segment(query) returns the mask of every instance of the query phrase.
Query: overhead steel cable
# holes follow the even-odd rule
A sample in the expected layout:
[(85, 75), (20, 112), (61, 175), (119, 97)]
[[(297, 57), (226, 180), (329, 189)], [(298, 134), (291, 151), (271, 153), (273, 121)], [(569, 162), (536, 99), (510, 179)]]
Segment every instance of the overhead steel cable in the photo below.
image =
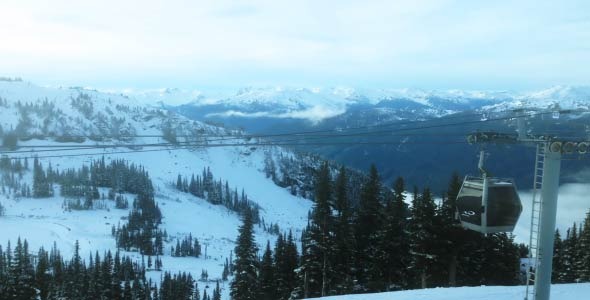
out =
[[(345, 137), (379, 133), (388, 133), (403, 132), (427, 129), (442, 128), (452, 126), (456, 126), (491, 122), (509, 120), (521, 117), (529, 117), (539, 115), (551, 114), (554, 112), (538, 112), (534, 113), (497, 118), (490, 118), (483, 120), (475, 120), (451, 123), (447, 123), (416, 127), (404, 128), (398, 128), (394, 129), (369, 132), (345, 133), (344, 135), (338, 132), (342, 132), (361, 129), (370, 129), (401, 125), (408, 124), (425, 123), (433, 120), (423, 121), (415, 121), (400, 123), (395, 123), (349, 128), (341, 130), (335, 129), (327, 130), (307, 131), (286, 133), (272, 134), (267, 135), (233, 136), (226, 138), (222, 138), (217, 140), (230, 140), (246, 138), (270, 138), (294, 135), (298, 136), (317, 133), (328, 132), (337, 132), (332, 136)], [(568, 113), (571, 111), (565, 110), (561, 113)], [(441, 119), (435, 119), (439, 121)]]
[[(127, 144), (105, 145), (86, 145), (78, 147), (71, 147), (63, 148), (58, 145), (48, 145), (45, 147), (37, 145), (34, 147), (23, 146), (21, 150), (5, 151), (0, 151), (0, 154), (38, 153), (48, 152), (69, 151), (91, 150), (100, 149), (125, 148), (163, 147), (171, 147), (175, 148), (187, 146), (188, 147), (200, 147), (205, 146), (209, 147), (222, 146), (245, 146), (254, 144), (259, 145), (294, 145), (315, 145), (318, 143), (309, 143), (309, 139), (286, 139), (288, 140), (251, 142), (235, 143), (228, 144), (219, 142), (215, 143), (209, 143), (208, 141), (194, 142), (163, 143), (157, 144)], [(421, 140), (404, 141), (395, 139), (397, 140), (387, 140), (369, 141), (374, 144), (381, 143), (389, 143), (393, 144), (398, 143), (416, 144), (429, 143), (434, 143), (452, 141), (448, 139), (440, 140), (433, 140), (419, 141)], [(322, 139), (323, 144), (339, 143), (356, 144), (365, 143), (368, 141), (343, 141)], [(461, 139), (456, 142), (462, 142), (465, 140)]]
[[(525, 115), (479, 120), (466, 121), (453, 123), (445, 123), (426, 126), (405, 128), (400, 128), (384, 131), (378, 131), (343, 134), (336, 134), (313, 137), (307, 137), (296, 134), (297, 139), (285, 140), (275, 140), (276, 145), (290, 146), (317, 145), (309, 142), (311, 140), (321, 139), (325, 141), (327, 137), (333, 139), (347, 137), (374, 137), (378, 134), (383, 134), (383, 137), (393, 137), (395, 133), (436, 128), (444, 128), (444, 127), (491, 122), (496, 121), (507, 120), (524, 116), (531, 116), (531, 113)], [(171, 143), (133, 144), (97, 145), (46, 145), (49, 147), (60, 147), (62, 150), (51, 150), (54, 151), (62, 151), (66, 148), (77, 150), (86, 149), (101, 149), (127, 147), (137, 147), (137, 148), (154, 146), (163, 147), (169, 147), (190, 146), (194, 147), (209, 146), (226, 146), (230, 145), (237, 146), (246, 146), (252, 143), (215, 144), (203, 144), (206, 143), (230, 141), (236, 139), (247, 139), (247, 137), (241, 136), (237, 136), (230, 139), (219, 139), (215, 140), (207, 139), (203, 141), (194, 141)], [(29, 153), (39, 153), (44, 152), (43, 148), (38, 150), (20, 151), (5, 151), (0, 153), (8, 154)], [(371, 142), (375, 144), (402, 143), (404, 142), (396, 142), (383, 141), (379, 142)], [(346, 144), (361, 145), (364, 142), (351, 142), (347, 141)], [(534, 114), (548, 114), (553, 112), (542, 112)], [(42, 145), (35, 145), (31, 146), (42, 148)], [(421, 133), (412, 133), (419, 136)], [(321, 145), (330, 145), (328, 142)], [(271, 144), (266, 141), (265, 145)], [(402, 133), (398, 136), (404, 136)]]
[[(7, 157), (10, 159), (56, 158), (63, 157), (97, 156), (116, 154), (150, 152), (170, 151), (185, 150), (189, 150), (201, 148), (237, 147), (271, 146), (293, 146), (299, 144), (293, 143), (277, 143), (269, 142), (267, 143), (246, 143), (224, 144), (202, 144), (184, 145), (172, 148), (146, 149), (134, 150), (112, 151), (108, 152), (80, 153), (71, 154), (49, 155), (17, 156)], [(466, 141), (441, 141), (437, 142), (422, 142), (420, 143), (416, 142), (412, 143), (400, 142), (340, 142), (336, 143), (324, 142), (311, 143), (310, 145), (321, 146), (348, 145), (394, 145), (417, 144), (435, 144), (439, 145), (458, 144), (466, 144)], [(20, 154), (18, 153), (10, 153), (13, 154)]]
[[(50, 150), (52, 151), (72, 150), (85, 149), (107, 148), (140, 147), (163, 146), (176, 146), (188, 144), (218, 142), (222, 142), (225, 140), (203, 140), (201, 141), (186, 141), (159, 143), (133, 144), (97, 144), (93, 145), (89, 144), (73, 145), (58, 145), (54, 144), (40, 145), (22, 145), (18, 148), (29, 149), (41, 149), (39, 150), (29, 150), (32, 151), (50, 151), (45, 149), (48, 148), (58, 148)], [(440, 136), (449, 137), (463, 137), (469, 133), (462, 132), (464, 133), (435, 133), (427, 134), (421, 133), (399, 134), (375, 134), (369, 133), (363, 137), (372, 138), (385, 138), (426, 137), (436, 137)], [(295, 138), (272, 140), (276, 142), (302, 142), (319, 139), (324, 140), (328, 139), (335, 140), (347, 137), (346, 136), (328, 135), (314, 136), (309, 137), (307, 136), (302, 136)], [(22, 150), (15, 150), (13, 151), (2, 151), (4, 153), (18, 152)]]
[[(475, 120), (451, 123), (436, 124), (427, 126), (399, 128), (387, 130), (374, 131), (370, 132), (369, 131), (365, 132), (349, 133), (342, 134), (338, 133), (331, 136), (335, 137), (346, 137), (359, 136), (380, 133), (395, 133), (411, 131), (428, 129), (441, 128), (453, 126), (457, 126), (473, 124), (484, 123), (499, 121), (510, 120), (515, 118), (531, 116), (533, 114), (527, 114), (523, 115), (519, 115), (499, 118), (491, 118), (484, 120)], [(299, 136), (306, 133), (317, 133), (323, 131), (308, 131), (304, 132), (295, 133), (287, 134), (277, 134), (261, 136), (265, 138), (279, 137), (291, 135)], [(243, 136), (233, 136), (226, 139), (217, 139), (220, 140), (231, 140), (247, 138)], [(541, 112), (539, 113), (533, 113), (536, 115), (549, 114), (554, 112)], [(412, 122), (409, 124), (422, 123), (420, 122)], [(383, 127), (377, 125), (371, 128)], [(212, 141), (217, 141), (215, 140), (209, 140)]]
[[(380, 124), (343, 128), (335, 128), (307, 131), (260, 134), (234, 135), (224, 134), (205, 134), (197, 136), (199, 137), (216, 137), (233, 139), (248, 138), (261, 138), (276, 137), (294, 135), (308, 135), (317, 133), (342, 132), (360, 130), (366, 129), (385, 128), (393, 126), (399, 126), (411, 124), (422, 124), (436, 121), (474, 117), (481, 117), (483, 113), (463, 114), (459, 113), (453, 116), (417, 121), (405, 121), (391, 122)], [(76, 135), (54, 136), (50, 135), (44, 136), (34, 135), (29, 138), (41, 137), (48, 138), (107, 138), (163, 138), (163, 135), (113, 135), (109, 136), (105, 135), (98, 136), (92, 135)], [(531, 117), (541, 115), (553, 114), (553, 111), (540, 112), (526, 113), (522, 115), (499, 118), (490, 118), (483, 120), (471, 121), (474, 122), (489, 122), (520, 117)], [(492, 114), (499, 114), (521, 112), (520, 108), (502, 111), (490, 112)], [(194, 135), (174, 135), (177, 137), (197, 137)], [(564, 114), (572, 112), (568, 110), (561, 110), (560, 113)]]

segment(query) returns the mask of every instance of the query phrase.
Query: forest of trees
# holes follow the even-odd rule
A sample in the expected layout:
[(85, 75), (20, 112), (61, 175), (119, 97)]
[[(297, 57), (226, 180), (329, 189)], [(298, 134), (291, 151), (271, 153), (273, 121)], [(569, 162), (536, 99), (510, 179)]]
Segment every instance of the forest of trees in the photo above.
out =
[(189, 273), (172, 274), (165, 272), (159, 285), (147, 279), (145, 275), (146, 269), (145, 261), (135, 261), (117, 252), (114, 255), (109, 251), (101, 255), (97, 252), (88, 256), (88, 260), (82, 259), (78, 242), (76, 242), (73, 255), (68, 261), (63, 257), (55, 245), (49, 252), (41, 248), (34, 254), (30, 252), (28, 242), (18, 239), (13, 250), (9, 242), (5, 249), (0, 246), (0, 300), (34, 300), (38, 299), (45, 300), (70, 299), (82, 300), (105, 299), (138, 300), (176, 300), (180, 299), (195, 300), (219, 300), (221, 296), (221, 290), (218, 283), (211, 296), (205, 294), (202, 298), (196, 282)]
[(586, 215), (584, 222), (579, 227), (575, 222), (572, 227), (567, 229), (565, 237), (562, 238), (559, 230), (556, 230), (555, 236), (552, 281), (554, 283), (563, 283), (590, 282), (590, 209)]
[(158, 227), (161, 223), (162, 215), (154, 198), (153, 193), (141, 192), (137, 196), (133, 203), (133, 207), (128, 216), (128, 223), (117, 227), (113, 232), (116, 239), (117, 247), (127, 251), (134, 250), (138, 250), (141, 254), (150, 255), (163, 255), (164, 251), (164, 242), (167, 237), (167, 233)]
[[(238, 212), (243, 219), (235, 249), (236, 260), (225, 261), (222, 281), (234, 274), (231, 290), (232, 299), (275, 299), (279, 300), (309, 298), (333, 295), (451, 286), (514, 285), (522, 282), (520, 259), (528, 254), (527, 246), (516, 244), (510, 234), (500, 233), (485, 236), (462, 228), (455, 218), (456, 207), (455, 200), (461, 186), (461, 178), (456, 174), (452, 175), (440, 201), (436, 200), (430, 188), (406, 187), (403, 178), (398, 178), (389, 186), (383, 186), (376, 168), (372, 167), (361, 184), (351, 184), (347, 169), (334, 170), (327, 162), (313, 171), (313, 208), (309, 215), (308, 225), (302, 232), (299, 249), (291, 232), (282, 234), (276, 224), (269, 224), (267, 231), (279, 234), (276, 243), (259, 249), (254, 239), (254, 224), (266, 225), (260, 219), (258, 209), (243, 192), (241, 197), (220, 180), (214, 180), (210, 169), (204, 169), (202, 175), (189, 178), (177, 177), (176, 188)], [(88, 295), (79, 296), (74, 288), (97, 289), (97, 299), (207, 299), (220, 299), (220, 290), (218, 284), (211, 295), (200, 295), (191, 274), (163, 274), (161, 286), (145, 281), (145, 265), (110, 253), (90, 255), (88, 263), (81, 258), (77, 247), (73, 258), (66, 262), (55, 248), (48, 252), (42, 249), (36, 254), (29, 253), (27, 242), (18, 240), (15, 249), (0, 247), (0, 299), (58, 299), (62, 298), (95, 299)], [(103, 158), (79, 169), (55, 170), (49, 164), (46, 170), (36, 158), (32, 163), (33, 188), (19, 182), (23, 172), (29, 169), (27, 160), (0, 160), (3, 188), (35, 197), (50, 197), (57, 183), (63, 196), (83, 199), (90, 202), (103, 197), (98, 188), (109, 188), (109, 200), (119, 197), (120, 206), (127, 202), (121, 193), (136, 194), (126, 223), (112, 228), (118, 248), (147, 255), (149, 269), (155, 256), (155, 269), (160, 269), (167, 233), (161, 230), (162, 215), (154, 198), (154, 188), (148, 174), (142, 167), (118, 159), (107, 164)], [(590, 282), (590, 210), (584, 222), (568, 229), (564, 237), (556, 230), (553, 283)], [(189, 235), (180, 240), (170, 249), (172, 256), (201, 256), (201, 247), (198, 240)]]
[(200, 257), (202, 252), (201, 246), (197, 238), (193, 238), (190, 233), (189, 236), (185, 237), (181, 240), (177, 239), (176, 247), (171, 247), (171, 256), (176, 257)]
[(31, 188), (27, 183), (22, 181), (24, 173), (29, 169), (29, 164), (28, 159), (20, 160), (12, 160), (6, 156), (2, 156), (0, 159), (0, 192), (4, 195), (11, 196), (15, 198), (24, 197), (30, 197), (32, 193)]
[[(265, 151), (264, 156), (264, 171), (267, 178), (271, 179), (276, 185), (287, 189), (294, 195), (313, 200), (314, 196), (316, 171), (324, 161), (321, 157), (307, 153), (300, 152), (286, 153), (282, 151), (274, 151), (272, 148)], [(347, 168), (347, 174), (346, 178), (348, 187), (356, 187), (361, 185), (366, 179), (366, 174), (356, 170)], [(360, 190), (353, 188), (347, 189), (348, 197), (354, 205), (358, 205), (358, 200), (360, 197)], [(337, 171), (341, 166), (331, 163), (329, 164), (331, 172)]]
[[(420, 190), (414, 188), (410, 206), (406, 205), (404, 180), (400, 177), (395, 181), (390, 192), (383, 188), (377, 170), (373, 167), (359, 194), (359, 199), (349, 199), (348, 183), (346, 169), (342, 168), (333, 179), (329, 165), (325, 162), (316, 173), (313, 210), (310, 215), (309, 224), (302, 234), (302, 253), (299, 255), (291, 237), (281, 236), (273, 252), (268, 244), (260, 260), (257, 255), (258, 250), (253, 240), (251, 219), (246, 215), (237, 241), (236, 252), (235, 275), (231, 292), (234, 300), (259, 299), (296, 299), (353, 293), (361, 293), (446, 286), (515, 285), (520, 283), (520, 257), (526, 253), (526, 247), (515, 244), (510, 234), (495, 234), (486, 236), (463, 229), (455, 219), (455, 199), (461, 185), (459, 175), (453, 175), (441, 203), (435, 202), (432, 192), (427, 188)], [(285, 244), (289, 245), (289, 254), (285, 255)], [(284, 276), (285, 280), (276, 280), (277, 276)]]
[[(115, 208), (127, 208), (128, 202), (120, 193), (129, 193), (138, 195), (133, 201), (133, 205), (127, 219), (127, 224), (120, 225), (113, 231), (118, 247), (128, 251), (137, 250), (144, 255), (163, 255), (163, 244), (167, 234), (158, 227), (161, 223), (162, 215), (154, 197), (154, 188), (148, 173), (142, 166), (131, 164), (124, 160), (113, 160), (108, 163), (103, 158), (93, 161), (89, 166), (83, 166), (78, 169), (67, 169), (63, 171), (52, 168), (50, 163), (45, 170), (36, 157), (33, 163), (33, 187), (31, 196), (38, 198), (53, 197), (54, 184), (59, 184), (61, 196), (75, 200), (66, 204), (67, 209), (95, 209), (95, 200), (107, 198), (116, 202)], [(108, 196), (100, 195), (99, 188), (109, 188)], [(12, 164), (12, 169), (17, 168)]]
[(255, 203), (249, 200), (244, 191), (238, 196), (237, 188), (230, 189), (228, 182), (223, 183), (221, 179), (215, 180), (209, 167), (203, 168), (202, 175), (191, 175), (190, 179), (184, 177), (179, 174), (175, 185), (177, 190), (202, 198), (215, 205), (222, 205), (232, 211), (236, 212), (241, 215), (248, 213), (252, 216), (255, 223), (260, 223), (259, 210), (259, 206)]
[[(99, 187), (106, 188), (110, 188), (112, 191), (108, 198), (113, 201), (115, 193), (145, 194), (153, 197), (154, 189), (148, 173), (142, 166), (131, 164), (121, 159), (117, 160), (113, 160), (107, 163), (103, 157), (94, 161), (88, 166), (83, 166), (78, 169), (72, 168), (61, 171), (53, 168), (50, 162), (45, 169), (36, 157), (34, 158), (33, 167), (33, 188), (31, 196), (37, 198), (44, 198), (53, 196), (53, 184), (60, 184), (60, 195), (67, 198), (72, 198), (83, 199), (85, 204), (84, 206), (87, 210), (92, 208), (92, 201), (103, 198), (98, 191)], [(13, 165), (21, 161), (16, 159)], [(24, 168), (27, 168), (26, 159)], [(15, 165), (12, 169), (19, 167)]]

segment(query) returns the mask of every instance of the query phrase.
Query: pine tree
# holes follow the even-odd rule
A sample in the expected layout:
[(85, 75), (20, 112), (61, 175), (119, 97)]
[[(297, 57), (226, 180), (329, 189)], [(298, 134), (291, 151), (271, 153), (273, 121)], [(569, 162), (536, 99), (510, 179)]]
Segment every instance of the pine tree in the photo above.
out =
[(9, 293), (6, 295), (12, 295), (12, 299), (26, 300), (31, 299), (31, 300), (35, 299), (34, 276), (34, 271), (28, 252), (28, 244), (25, 239), (24, 243), (18, 238), (10, 266), (9, 271), (9, 278), (8, 282), (9, 288)]
[(354, 281), (354, 262), (353, 258), (354, 254), (354, 237), (352, 225), (352, 213), (348, 196), (346, 168), (341, 167), (335, 185), (335, 202), (334, 209), (336, 213), (334, 221), (334, 248), (331, 259), (334, 270), (333, 280), (334, 284), (334, 289), (336, 294), (347, 294), (352, 292)]
[(431, 275), (432, 268), (434, 260), (435, 244), (436, 237), (434, 236), (435, 228), (435, 205), (429, 189), (425, 188), (422, 194), (418, 195), (416, 187), (415, 188), (411, 211), (412, 216), (411, 231), (411, 249), (413, 256), (412, 268), (416, 277), (416, 282), (420, 282), (419, 287), (424, 288), (428, 287), (428, 279)]
[(572, 228), (567, 229), (566, 240), (564, 241), (563, 260), (563, 265), (564, 265), (562, 277), (560, 280), (565, 283), (572, 283), (576, 282), (577, 276), (577, 270), (578, 246), (578, 242), (577, 225), (578, 224), (574, 223)]
[(330, 260), (332, 245), (332, 229), (333, 223), (330, 203), (332, 198), (332, 191), (329, 166), (326, 161), (319, 169), (315, 188), (315, 203), (311, 215), (310, 223), (306, 231), (307, 233), (305, 246), (303, 247), (301, 271), (302, 273), (301, 283), (304, 287), (304, 297), (310, 297), (327, 296), (331, 284), (329, 281), (332, 275), (332, 268)]
[(128, 280), (124, 282), (123, 296), (122, 299), (127, 300), (131, 300), (133, 299), (133, 295), (132, 294), (130, 282)]
[(381, 237), (379, 235), (382, 224), (382, 220), (383, 208), (381, 202), (381, 185), (379, 175), (375, 165), (371, 165), (369, 177), (362, 190), (360, 200), (355, 226), (355, 233), (357, 245), (357, 257), (356, 265), (357, 273), (356, 277), (364, 290), (372, 290), (379, 286), (380, 281), (379, 262), (377, 258), (377, 246)]
[(176, 185), (177, 190), (182, 191), (183, 189), (183, 185), (182, 178), (180, 174), (178, 174)]
[(553, 265), (552, 270), (552, 283), (561, 283), (562, 274), (564, 273), (564, 244), (561, 238), (560, 231), (556, 229), (554, 237)]
[(438, 253), (439, 258), (438, 263), (440, 266), (440, 273), (445, 274), (447, 278), (439, 278), (440, 284), (443, 285), (455, 286), (457, 282), (457, 275), (461, 260), (460, 253), (466, 242), (470, 241), (470, 234), (460, 226), (459, 222), (455, 217), (457, 209), (456, 202), (457, 197), (462, 185), (462, 181), (457, 173), (453, 173), (441, 206), (439, 210), (439, 233), (441, 241)]
[(298, 266), (298, 258), (297, 247), (293, 239), (292, 233), (289, 232), (288, 236), (283, 235), (279, 235), (275, 246), (274, 259), (276, 281), (276, 289), (277, 299), (282, 300), (286, 300), (290, 298), (292, 292), (295, 288), (297, 283), (297, 278), (295, 270)]
[(578, 279), (582, 282), (590, 282), (590, 209), (586, 215), (583, 225), (581, 227), (581, 232), (579, 236), (578, 247), (578, 254), (576, 266), (577, 275)]
[(34, 162), (33, 177), (33, 197), (40, 198), (48, 197), (52, 196), (51, 185), (48, 181), (45, 172), (42, 167), (41, 163), (39, 161), (35, 156)]
[(404, 179), (400, 177), (395, 180), (393, 187), (393, 195), (387, 202), (384, 224), (381, 234), (381, 238), (379, 246), (379, 255), (382, 278), (383, 282), (380, 288), (382, 290), (397, 290), (405, 288), (407, 285), (408, 269), (410, 261), (410, 256), (409, 239), (407, 233), (406, 214), (407, 216), (404, 191), (405, 191)]
[(230, 293), (233, 300), (253, 300), (257, 299), (258, 295), (257, 289), (259, 285), (258, 272), (257, 247), (254, 240), (253, 231), (253, 222), (251, 214), (247, 213), (243, 217), (243, 223), (240, 228), (235, 251), (236, 256), (235, 267), (235, 277), (232, 283)]
[[(47, 252), (41, 247), (38, 252), (37, 259), (36, 273), (35, 284), (39, 290), (39, 295), (41, 299), (47, 299), (48, 293), (49, 293), (50, 281), (51, 276), (50, 273), (50, 267), (49, 258)], [(1, 259), (1, 248), (0, 246), (0, 261)], [(2, 268), (0, 265), (0, 273), (2, 273)], [(2, 278), (0, 278), (0, 281), (2, 281)]]
[(260, 294), (259, 299), (264, 300), (276, 300), (277, 298), (275, 280), (276, 280), (274, 271), (275, 271), (273, 264), (273, 256), (272, 252), (270, 248), (270, 242), (267, 242), (266, 249), (263, 255), (262, 260), (260, 266)]
[(220, 289), (219, 281), (217, 281), (216, 284), (216, 286), (213, 292), (212, 300), (221, 300), (221, 287)]
[(513, 236), (505, 233), (498, 233), (484, 237), (483, 249), (484, 247), (484, 261), (483, 265), (493, 267), (493, 272), (482, 272), (484, 283), (487, 285), (515, 285), (519, 283), (520, 261), (518, 247), (513, 241)]

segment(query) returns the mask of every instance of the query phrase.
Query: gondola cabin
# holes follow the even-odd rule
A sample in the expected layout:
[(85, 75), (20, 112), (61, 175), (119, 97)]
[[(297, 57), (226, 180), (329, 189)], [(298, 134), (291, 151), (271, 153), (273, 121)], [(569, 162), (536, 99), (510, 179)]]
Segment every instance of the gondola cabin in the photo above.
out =
[(463, 227), (486, 234), (502, 232), (512, 232), (517, 222), (522, 211), (522, 205), (513, 180), (489, 177), (484, 180), (484, 178), (466, 176), (460, 191), (457, 197), (457, 215)]

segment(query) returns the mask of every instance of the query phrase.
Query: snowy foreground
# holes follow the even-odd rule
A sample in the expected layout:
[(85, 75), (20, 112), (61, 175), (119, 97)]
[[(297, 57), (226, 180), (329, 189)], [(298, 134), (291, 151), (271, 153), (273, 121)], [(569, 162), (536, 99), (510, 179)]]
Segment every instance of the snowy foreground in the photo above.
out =
[[(482, 300), (520, 300), (524, 299), (525, 293), (525, 286), (512, 286), (508, 287), (500, 286), (485, 286), (483, 287), (440, 288), (396, 292), (369, 294), (339, 296), (319, 298), (326, 300), (471, 300), (475, 299)], [(588, 299), (590, 292), (590, 283), (584, 283), (582, 284), (561, 284), (552, 286), (551, 295), (551, 300), (577, 300)]]
[[(165, 255), (161, 257), (164, 271), (175, 273), (188, 272), (198, 279), (202, 270), (208, 270), (209, 281), (199, 281), (199, 288), (205, 289), (214, 287), (216, 280), (221, 278), (224, 263), (234, 249), (240, 223), (240, 217), (221, 206), (215, 206), (200, 198), (175, 190), (172, 183), (179, 173), (187, 177), (209, 165), (216, 176), (228, 180), (230, 185), (245, 190), (251, 199), (261, 206), (261, 215), (267, 222), (277, 224), (285, 231), (291, 230), (297, 238), (307, 223), (307, 214), (311, 207), (311, 201), (291, 195), (288, 191), (273, 184), (262, 171), (263, 150), (250, 150), (246, 157), (242, 149), (218, 148), (206, 151), (195, 151), (185, 150), (111, 155), (105, 151), (105, 159), (122, 159), (145, 166), (149, 172), (156, 190), (155, 198), (163, 214), (163, 223), (161, 227), (167, 231), (171, 239), (165, 246)], [(80, 211), (66, 211), (62, 206), (64, 198), (60, 196), (56, 186), (55, 197), (42, 199), (24, 198), (14, 199), (0, 193), (0, 202), (6, 209), (5, 215), (0, 218), (0, 243), (4, 248), (9, 240), (14, 244), (18, 237), (27, 239), (34, 252), (42, 246), (49, 250), (54, 240), (66, 258), (73, 254), (75, 240), (79, 240), (82, 256), (86, 258), (95, 251), (116, 251), (115, 239), (111, 235), (111, 227), (123, 221), (130, 210), (115, 209), (113, 201), (106, 201), (107, 209)], [(168, 250), (175, 245), (177, 239), (190, 234), (199, 239), (206, 257), (171, 257)], [(46, 167), (50, 161), (54, 167), (65, 169), (89, 164), (95, 157), (83, 157), (40, 159)], [(257, 227), (255, 231), (257, 244), (261, 248), (269, 241), (274, 244), (277, 238)], [(221, 282), (223, 300), (229, 299), (229, 282)], [(148, 271), (146, 275), (157, 283), (160, 279), (162, 272)], [(136, 252), (123, 253), (141, 261), (141, 256)], [(29, 171), (24, 177), (25, 182), (32, 182), (32, 175)], [(127, 194), (128, 199), (133, 199), (134, 195)], [(106, 193), (106, 188), (100, 191)]]

